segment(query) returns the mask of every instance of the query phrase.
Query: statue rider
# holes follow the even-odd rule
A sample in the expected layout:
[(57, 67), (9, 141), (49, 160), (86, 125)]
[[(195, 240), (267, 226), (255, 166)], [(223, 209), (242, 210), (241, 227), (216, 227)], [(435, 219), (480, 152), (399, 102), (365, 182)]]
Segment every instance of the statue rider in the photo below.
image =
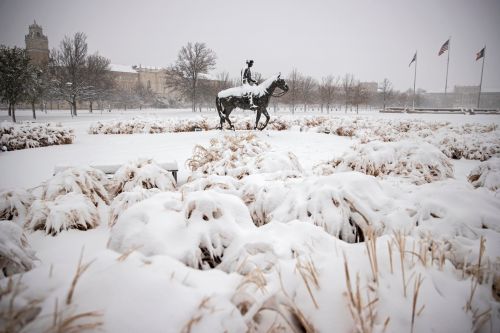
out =
[[(253, 65), (254, 61), (252, 60), (248, 60), (246, 61), (247, 67), (241, 71), (242, 77), (242, 83), (244, 86), (247, 85), (253, 86), (258, 84), (257, 81), (252, 78), (251, 70), (250, 69)], [(250, 110), (251, 108), (253, 110), (259, 108), (254, 104), (253, 99), (253, 94), (249, 91), (247, 95), (248, 96), (250, 105)]]

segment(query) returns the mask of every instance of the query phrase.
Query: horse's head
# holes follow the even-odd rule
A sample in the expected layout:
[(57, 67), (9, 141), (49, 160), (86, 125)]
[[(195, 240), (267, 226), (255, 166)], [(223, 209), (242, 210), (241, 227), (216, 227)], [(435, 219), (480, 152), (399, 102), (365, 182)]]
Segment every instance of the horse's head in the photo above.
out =
[(276, 87), (281, 89), (282, 90), (286, 92), (290, 89), (289, 88), (287, 84), (284, 79), (281, 78), (281, 74), (279, 74), (276, 79), (275, 81)]

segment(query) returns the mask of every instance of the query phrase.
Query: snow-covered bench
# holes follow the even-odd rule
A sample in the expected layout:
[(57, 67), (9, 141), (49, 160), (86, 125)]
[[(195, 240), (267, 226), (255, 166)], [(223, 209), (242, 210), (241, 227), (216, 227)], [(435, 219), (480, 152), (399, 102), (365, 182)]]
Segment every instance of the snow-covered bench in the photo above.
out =
[[(120, 164), (105, 164), (103, 165), (90, 165), (90, 167), (98, 169), (102, 171), (110, 178), (111, 178), (122, 165)], [(178, 165), (177, 161), (168, 161), (164, 162), (158, 163), (158, 165), (167, 171), (171, 172), (176, 182), (177, 182)], [(76, 166), (74, 165), (55, 165), (53, 175), (69, 168)]]

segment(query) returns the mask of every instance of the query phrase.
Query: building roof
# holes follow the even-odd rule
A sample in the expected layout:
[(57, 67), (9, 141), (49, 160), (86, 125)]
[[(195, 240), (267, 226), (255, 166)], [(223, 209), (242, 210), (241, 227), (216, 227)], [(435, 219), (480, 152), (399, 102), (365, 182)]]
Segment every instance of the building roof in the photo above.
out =
[(136, 71), (132, 66), (128, 65), (112, 64), (110, 64), (110, 70), (113, 72), (118, 72), (133, 73), (137, 73), (137, 69)]

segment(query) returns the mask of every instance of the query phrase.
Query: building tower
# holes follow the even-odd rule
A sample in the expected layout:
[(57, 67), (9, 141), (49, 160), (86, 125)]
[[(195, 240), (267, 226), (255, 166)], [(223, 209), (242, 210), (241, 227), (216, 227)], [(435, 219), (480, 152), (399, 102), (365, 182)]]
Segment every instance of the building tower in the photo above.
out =
[(48, 64), (49, 58), (48, 40), (47, 36), (43, 35), (42, 27), (35, 22), (29, 26), (29, 34), (25, 35), (25, 39), (26, 49), (29, 56), (32, 64), (39, 66), (45, 66)]

